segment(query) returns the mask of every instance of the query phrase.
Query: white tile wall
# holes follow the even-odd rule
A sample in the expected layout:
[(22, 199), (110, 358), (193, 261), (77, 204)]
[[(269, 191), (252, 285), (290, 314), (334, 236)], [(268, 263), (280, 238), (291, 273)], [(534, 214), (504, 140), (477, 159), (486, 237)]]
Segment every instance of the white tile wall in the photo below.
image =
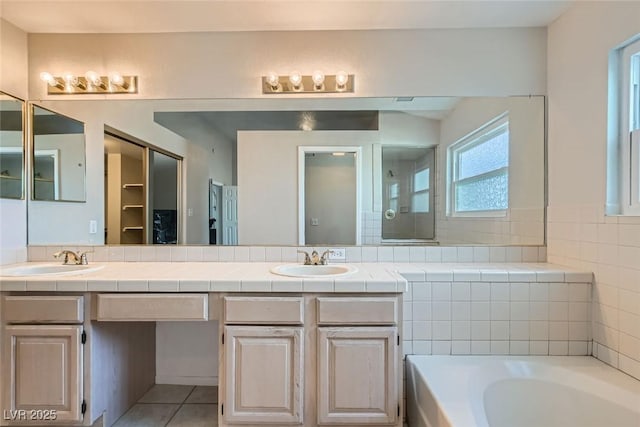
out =
[[(302, 260), (302, 255), (297, 253), (297, 249), (309, 251), (314, 249), (309, 247), (247, 246), (112, 246), (77, 246), (69, 245), (64, 248), (81, 252), (88, 251), (89, 261), (102, 262), (186, 262), (294, 262)], [(346, 248), (346, 260), (333, 262), (351, 262), (436, 263), (447, 262), (458, 263), (525, 262), (529, 263), (546, 262), (546, 248), (541, 246), (507, 247), (472, 246), (448, 247), (414, 246), (362, 246)], [(53, 254), (63, 248), (58, 246), (29, 246), (26, 251), (19, 251), (9, 257), (10, 263), (30, 261), (53, 261)], [(519, 272), (511, 274), (530, 274), (522, 279), (530, 280), (534, 273)], [(502, 277), (496, 280), (508, 280), (503, 272)], [(314, 248), (319, 251), (323, 248)]]
[[(586, 355), (591, 354), (590, 282), (537, 282), (538, 275), (532, 274), (530, 282), (454, 281), (410, 281), (408, 291), (404, 294), (403, 314), (404, 354), (449, 354)], [(586, 279), (584, 275), (574, 278)], [(490, 280), (494, 276), (486, 275)]]
[[(554, 325), (555, 333), (568, 335), (570, 339), (578, 339), (589, 334), (582, 326), (582, 319), (590, 316), (593, 341), (593, 355), (640, 380), (640, 217), (605, 216), (603, 207), (590, 205), (553, 205), (548, 209), (549, 233), (549, 245), (548, 250), (550, 262), (594, 271), (594, 282), (592, 293), (592, 303), (589, 303), (589, 288), (572, 283), (564, 287), (550, 288), (549, 293), (554, 305), (549, 307), (551, 317), (562, 324)], [(582, 350), (578, 345), (570, 345), (566, 350), (569, 354)], [(553, 346), (554, 352), (566, 352), (564, 347), (557, 344)], [(567, 323), (566, 334), (563, 323)]]

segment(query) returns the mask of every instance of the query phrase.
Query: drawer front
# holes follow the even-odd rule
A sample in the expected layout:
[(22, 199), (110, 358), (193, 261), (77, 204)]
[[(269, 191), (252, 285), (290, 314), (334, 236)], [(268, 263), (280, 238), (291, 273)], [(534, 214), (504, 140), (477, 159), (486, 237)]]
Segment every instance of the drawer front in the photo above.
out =
[(96, 317), (98, 321), (208, 321), (208, 294), (164, 294), (98, 294), (97, 299), (97, 313)]
[(4, 296), (3, 317), (6, 323), (54, 323), (75, 324), (82, 323), (84, 319), (83, 302), (83, 296)]
[(322, 297), (317, 299), (318, 324), (323, 325), (336, 325), (340, 324), (351, 325), (396, 325), (398, 318), (398, 306), (397, 299), (392, 297), (358, 297), (326, 298)]
[(304, 323), (304, 307), (303, 298), (299, 297), (224, 297), (224, 319), (226, 324), (242, 324), (299, 325)]

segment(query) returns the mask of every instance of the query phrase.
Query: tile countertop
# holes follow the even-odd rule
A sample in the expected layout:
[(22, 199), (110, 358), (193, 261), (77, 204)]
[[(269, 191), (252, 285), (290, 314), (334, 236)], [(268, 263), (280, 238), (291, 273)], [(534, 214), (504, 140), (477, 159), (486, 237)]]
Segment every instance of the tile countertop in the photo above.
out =
[(351, 263), (359, 270), (351, 275), (332, 278), (297, 278), (273, 274), (268, 270), (283, 263), (240, 262), (107, 262), (90, 264), (104, 267), (87, 273), (70, 275), (2, 276), (2, 270), (25, 265), (48, 265), (52, 263), (26, 263), (0, 266), (0, 291), (117, 292), (373, 292), (405, 292), (408, 281), (486, 282), (592, 282), (592, 273), (546, 263), (493, 263), (489, 264), (439, 263)]

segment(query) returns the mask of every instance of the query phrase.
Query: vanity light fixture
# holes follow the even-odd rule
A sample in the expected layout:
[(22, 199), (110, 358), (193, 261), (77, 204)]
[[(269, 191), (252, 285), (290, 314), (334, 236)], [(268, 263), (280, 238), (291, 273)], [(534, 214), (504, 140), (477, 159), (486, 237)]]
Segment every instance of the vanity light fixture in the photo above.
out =
[(262, 94), (328, 93), (354, 93), (354, 75), (341, 71), (334, 75), (326, 75), (320, 70), (316, 70), (310, 75), (304, 75), (296, 71), (291, 72), (288, 76), (280, 76), (274, 72), (270, 72), (266, 75), (262, 77)]
[(48, 84), (47, 92), (49, 95), (80, 94), (131, 94), (138, 93), (138, 76), (124, 75), (117, 72), (113, 72), (107, 76), (102, 76), (94, 71), (87, 71), (84, 76), (77, 76), (72, 73), (68, 72), (63, 73), (62, 76), (55, 76), (48, 72), (44, 72), (40, 73), (40, 78)]

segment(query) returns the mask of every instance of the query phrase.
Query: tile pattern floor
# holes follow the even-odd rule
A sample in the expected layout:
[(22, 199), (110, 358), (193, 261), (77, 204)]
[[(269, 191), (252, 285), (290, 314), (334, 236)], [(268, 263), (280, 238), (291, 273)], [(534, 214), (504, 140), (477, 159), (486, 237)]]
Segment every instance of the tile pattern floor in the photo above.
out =
[(115, 423), (113, 427), (210, 427), (217, 426), (217, 413), (218, 391), (217, 387), (175, 385), (154, 385), (138, 402)]

